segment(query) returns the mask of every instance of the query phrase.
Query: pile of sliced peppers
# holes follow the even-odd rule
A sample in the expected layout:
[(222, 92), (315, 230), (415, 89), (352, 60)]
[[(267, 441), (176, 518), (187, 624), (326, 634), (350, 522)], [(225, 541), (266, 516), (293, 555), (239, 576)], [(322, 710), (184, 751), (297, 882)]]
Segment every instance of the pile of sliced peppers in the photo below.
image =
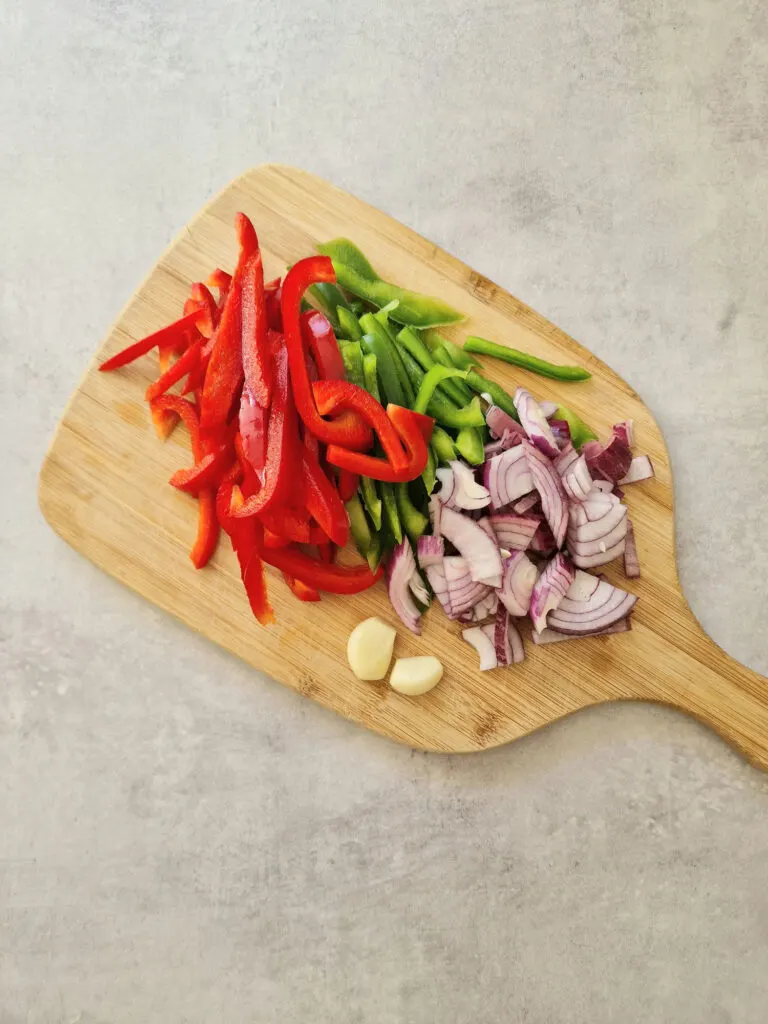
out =
[[(363, 474), (367, 486), (403, 486), (423, 474), (429, 462), (433, 419), (392, 399), (386, 407), (363, 386), (362, 361), (359, 381), (351, 379), (333, 328), (358, 320), (344, 293), (335, 286), (336, 275), (330, 258), (318, 255), (299, 261), (280, 279), (265, 283), (259, 239), (250, 220), (240, 212), (235, 220), (240, 249), (233, 274), (217, 268), (206, 283), (194, 283), (180, 319), (117, 353), (101, 365), (101, 371), (116, 370), (157, 349), (162, 373), (147, 389), (146, 396), (158, 435), (165, 440), (180, 421), (190, 434), (193, 464), (174, 473), (169, 483), (198, 501), (198, 532), (189, 557), (197, 569), (206, 565), (214, 554), (221, 530), (230, 538), (253, 615), (264, 625), (275, 620), (268, 598), (264, 564), (277, 568), (296, 597), (307, 602), (320, 600), (320, 592), (355, 594), (373, 585), (381, 574), (380, 564), (336, 565), (334, 552), (348, 543), (351, 516), (344, 504), (354, 500)], [(321, 309), (306, 306), (306, 292)]]

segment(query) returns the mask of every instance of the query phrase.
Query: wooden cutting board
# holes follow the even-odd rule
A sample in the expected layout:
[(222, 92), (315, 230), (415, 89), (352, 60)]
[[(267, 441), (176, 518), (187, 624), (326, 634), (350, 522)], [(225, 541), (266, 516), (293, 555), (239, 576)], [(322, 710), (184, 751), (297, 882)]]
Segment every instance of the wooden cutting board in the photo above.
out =
[[(710, 725), (754, 762), (768, 768), (768, 681), (732, 660), (703, 633), (681, 593), (675, 562), (672, 485), (667, 449), (657, 424), (632, 388), (590, 353), (524, 304), (395, 220), (312, 175), (288, 167), (267, 165), (244, 174), (209, 204), (180, 234), (122, 312), (67, 408), (42, 468), (39, 503), (48, 522), (66, 541), (112, 575), (198, 631), (300, 693), (381, 734), (421, 749), (449, 752), (475, 751), (506, 743), (588, 705), (621, 699), (650, 700), (678, 707)], [(98, 361), (179, 316), (191, 282), (205, 279), (216, 265), (231, 270), (238, 254), (232, 218), (241, 209), (253, 219), (262, 242), (267, 276), (275, 276), (329, 237), (346, 236), (357, 242), (384, 278), (446, 300), (469, 315), (468, 324), (446, 332), (459, 341), (469, 332), (501, 341), (551, 361), (586, 365), (594, 376), (589, 383), (567, 385), (544, 379), (495, 361), (487, 361), (487, 372), (508, 389), (525, 385), (537, 398), (563, 401), (603, 434), (618, 420), (635, 420), (636, 451), (651, 455), (657, 478), (627, 488), (627, 501), (635, 527), (643, 578), (626, 583), (618, 563), (605, 570), (610, 580), (640, 595), (631, 633), (536, 647), (526, 639), (527, 659), (521, 666), (480, 674), (476, 654), (460, 638), (460, 628), (434, 606), (427, 614), (421, 639), (400, 628), (395, 652), (399, 657), (433, 652), (446, 664), (445, 678), (433, 692), (417, 700), (401, 697), (383, 684), (359, 682), (344, 659), (348, 634), (361, 619), (376, 614), (398, 626), (382, 584), (356, 598), (324, 597), (320, 604), (299, 604), (276, 573), (268, 581), (278, 624), (264, 630), (252, 619), (228, 542), (222, 542), (211, 566), (195, 572), (187, 556), (196, 526), (195, 502), (166, 484), (173, 471), (190, 460), (182, 429), (164, 445), (157, 440), (142, 398), (146, 385), (158, 372), (154, 354), (119, 372), (99, 374)]]

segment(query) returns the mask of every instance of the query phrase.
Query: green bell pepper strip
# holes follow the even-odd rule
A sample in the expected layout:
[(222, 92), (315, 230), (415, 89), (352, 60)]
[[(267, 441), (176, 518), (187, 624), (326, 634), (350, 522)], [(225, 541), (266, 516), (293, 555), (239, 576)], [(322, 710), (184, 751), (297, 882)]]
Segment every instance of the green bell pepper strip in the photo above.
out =
[(390, 318), (398, 323), (413, 326), (421, 329), (460, 322), (465, 316), (453, 308), (437, 299), (406, 290), (383, 280), (371, 280), (361, 276), (355, 269), (335, 259), (333, 264), (339, 286), (380, 308), (397, 299), (399, 305), (390, 312)]
[(431, 443), (428, 446), (428, 460), (427, 465), (421, 476), (423, 482), (426, 490), (427, 496), (431, 495), (436, 482), (436, 476), (437, 458), (434, 448)]
[(378, 379), (386, 401), (400, 406), (407, 407), (406, 398), (400, 381), (400, 377), (388, 346), (378, 334), (364, 334), (360, 343), (364, 353), (375, 355)]
[(345, 505), (350, 524), (350, 531), (357, 547), (363, 558), (367, 556), (371, 543), (371, 531), (365, 513), (358, 497), (354, 495)]
[(369, 281), (378, 281), (379, 277), (367, 259), (358, 247), (348, 239), (341, 237), (316, 246), (318, 252), (342, 263), (353, 269), (362, 278)]
[(481, 465), (485, 458), (482, 433), (478, 428), (472, 427), (465, 427), (458, 431), (455, 443), (455, 447), (465, 460), (473, 465)]
[(470, 369), (467, 373), (466, 380), (467, 385), (478, 394), (488, 394), (495, 405), (502, 409), (515, 420), (519, 422), (519, 417), (512, 398), (504, 389), (494, 382), (484, 377)]
[(373, 533), (371, 539), (371, 543), (366, 558), (371, 572), (376, 572), (381, 561), (384, 551), (382, 539), (379, 533)]
[(591, 374), (581, 367), (556, 365), (506, 346), (474, 336), (470, 336), (465, 340), (464, 347), (465, 351), (492, 356), (547, 378), (564, 381), (583, 381), (591, 378)]
[(434, 352), (435, 349), (442, 347), (446, 349), (454, 365), (461, 369), (470, 369), (474, 366), (481, 366), (480, 362), (460, 346), (433, 329), (428, 329), (421, 332), (421, 336), (430, 352)]
[[(419, 365), (426, 374), (435, 364), (435, 360), (429, 350), (421, 339), (418, 333), (410, 328), (404, 327), (397, 336), (397, 341), (401, 351), (405, 349)], [(470, 401), (472, 396), (469, 391), (464, 392), (457, 381), (446, 379), (440, 383), (440, 390), (460, 407)]]
[(360, 387), (364, 387), (363, 360), (363, 354), (360, 342), (352, 341), (348, 342), (342, 341), (339, 346), (346, 373), (346, 379)]
[(424, 532), (428, 524), (428, 519), (412, 503), (406, 483), (399, 483), (394, 485), (397, 508), (401, 522), (408, 537), (415, 546), (418, 539)]
[[(436, 363), (450, 369), (456, 368), (447, 351), (442, 346), (432, 353), (434, 359)], [(459, 403), (463, 405), (470, 401), (473, 396), (469, 388), (460, 381), (455, 380), (451, 382), (460, 396)]]
[(375, 531), (381, 530), (382, 521), (382, 502), (378, 494), (376, 483), (377, 482), (368, 477), (361, 477), (360, 483), (359, 492), (364, 504), (373, 524)]
[(381, 399), (378, 385), (377, 362), (376, 354), (366, 352), (363, 357), (364, 388), (381, 403)]
[(440, 427), (435, 425), (433, 429), (432, 438), (432, 445), (434, 449), (439, 463), (446, 463), (456, 458), (456, 450), (454, 442), (450, 435)]
[(403, 537), (402, 528), (398, 512), (397, 503), (394, 490), (392, 484), (385, 482), (379, 482), (379, 486), (383, 507), (384, 514), (383, 518), (396, 544), (401, 543)]
[(485, 426), (485, 420), (480, 401), (477, 396), (467, 405), (459, 409), (449, 404), (439, 392), (435, 392), (429, 404), (427, 412), (444, 426), (459, 430), (465, 427), (474, 427), (481, 428)]
[(445, 380), (456, 377), (464, 379), (467, 371), (461, 371), (454, 367), (449, 368), (438, 364), (433, 366), (426, 374), (419, 389), (413, 408), (415, 412), (426, 414), (431, 399), (439, 383)]
[(567, 421), (571, 436), (571, 441), (578, 451), (587, 440), (596, 440), (598, 436), (586, 423), (571, 410), (562, 406), (558, 406), (557, 410), (552, 418)]
[(360, 327), (358, 319), (352, 311), (342, 306), (338, 306), (336, 311), (339, 324), (339, 330), (348, 339), (354, 341), (359, 341), (362, 336), (362, 331)]
[[(389, 352), (399, 380), (404, 399), (403, 405), (407, 408), (411, 408), (415, 397), (415, 393), (411, 386), (396, 344), (388, 329), (372, 313), (366, 313), (360, 319), (360, 325), (364, 332), (380, 339), (381, 343)], [(387, 396), (390, 402), (395, 400)]]
[(358, 318), (366, 312), (367, 308), (367, 304), (363, 301), (357, 298), (352, 298), (349, 300), (351, 310)]
[(340, 290), (333, 284), (328, 282), (321, 282), (313, 285), (308, 289), (308, 294), (316, 306), (327, 318), (336, 332), (341, 328), (337, 312), (337, 306), (347, 306), (347, 300)]

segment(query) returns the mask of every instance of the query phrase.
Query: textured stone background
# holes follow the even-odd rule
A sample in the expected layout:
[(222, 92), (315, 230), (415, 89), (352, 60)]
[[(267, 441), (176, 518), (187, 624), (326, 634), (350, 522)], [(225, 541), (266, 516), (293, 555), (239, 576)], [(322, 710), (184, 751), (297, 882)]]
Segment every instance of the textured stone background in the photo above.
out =
[(330, 178), (419, 230), (536, 307), (595, 351), (640, 390), (665, 430), (675, 469), (681, 574), (694, 610), (717, 641), (751, 667), (767, 673), (765, 526), (767, 413), (768, 8), (758, 0), (556, 0), (415, 2), (276, 0), (218, 6), (202, 0), (0, 0), (0, 434), (3, 444), (0, 502), (0, 1010), (1, 1024), (134, 1024), (284, 1022), (351, 1024), (657, 1022), (676, 1024), (763, 1024), (768, 1000), (768, 781), (701, 727), (670, 711), (641, 706), (597, 708), (506, 749), (470, 758), (422, 757), (365, 733), (252, 672), (154, 610), (67, 549), (44, 525), (34, 503), (38, 465), (64, 404), (111, 320), (168, 241), (210, 195), (247, 167), (268, 159), (294, 163)]

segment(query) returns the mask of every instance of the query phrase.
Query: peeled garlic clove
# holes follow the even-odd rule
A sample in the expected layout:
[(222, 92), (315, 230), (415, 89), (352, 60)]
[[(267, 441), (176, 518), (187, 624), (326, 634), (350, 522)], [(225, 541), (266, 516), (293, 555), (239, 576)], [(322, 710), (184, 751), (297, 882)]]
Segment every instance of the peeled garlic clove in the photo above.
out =
[(347, 647), (347, 658), (353, 672), (360, 680), (380, 680), (385, 678), (391, 661), (396, 633), (395, 629), (375, 616), (359, 623), (349, 636)]
[(424, 694), (437, 685), (443, 674), (443, 666), (435, 656), (420, 656), (408, 658), (397, 659), (390, 678), (390, 686), (399, 693), (409, 696), (418, 696)]

